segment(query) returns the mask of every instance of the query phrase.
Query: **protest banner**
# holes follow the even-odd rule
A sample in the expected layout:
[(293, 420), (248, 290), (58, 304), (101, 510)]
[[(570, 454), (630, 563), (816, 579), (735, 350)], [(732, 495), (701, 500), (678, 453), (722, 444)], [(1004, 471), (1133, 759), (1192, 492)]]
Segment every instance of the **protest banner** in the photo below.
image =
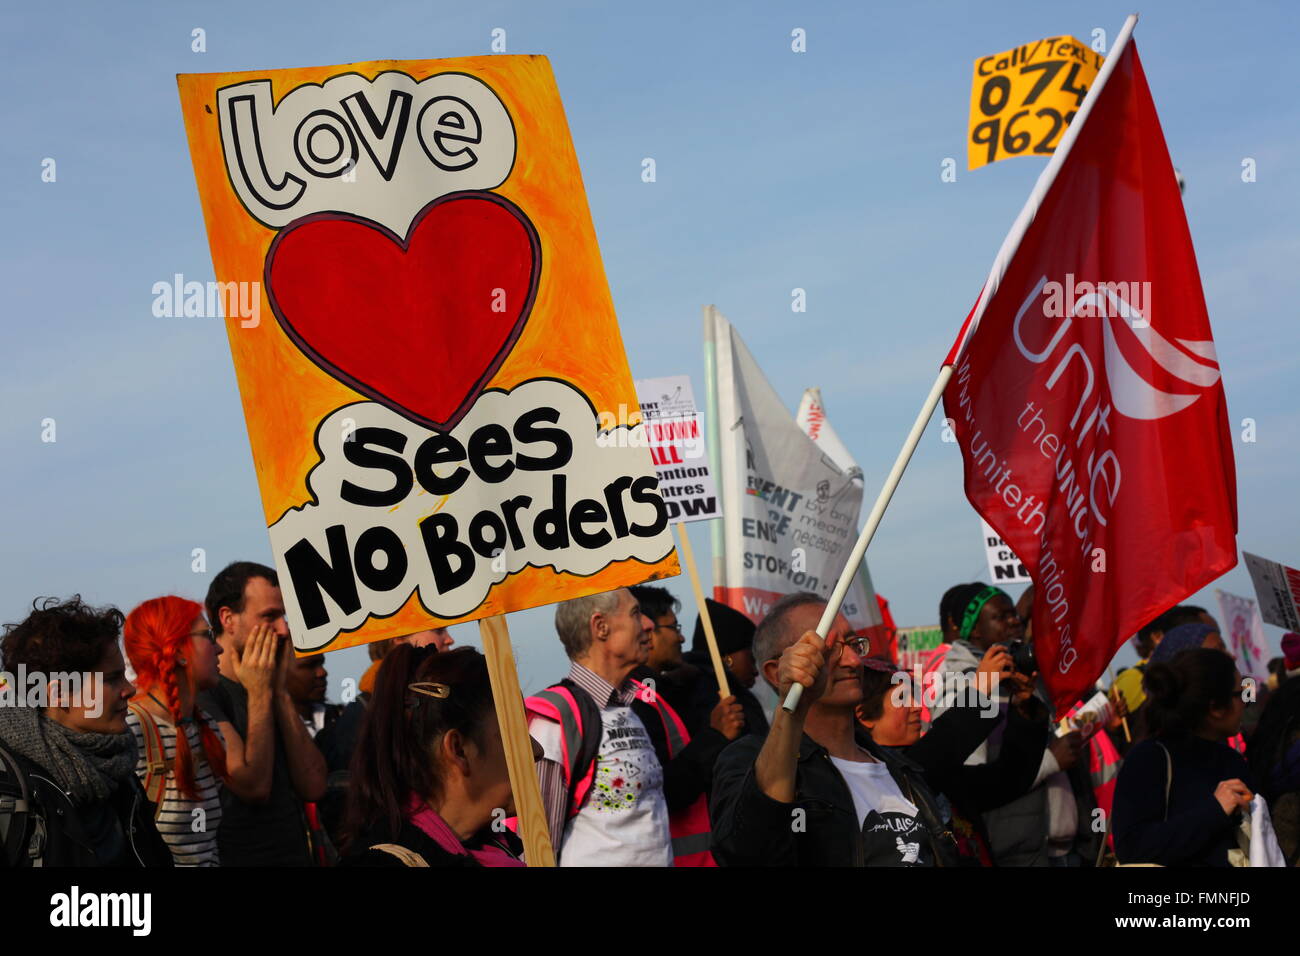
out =
[(1292, 631), (1300, 631), (1300, 572), (1295, 569), (1244, 551), (1243, 556), (1254, 586), (1259, 603), (1259, 610), (1265, 622)]
[[(602, 412), (635, 404), (635, 394), (560, 98), (547, 59), (535, 56), (482, 57), (178, 76), (182, 107), (217, 279), (226, 287), (247, 289), (261, 311), (226, 323), (268, 529), (294, 646), (299, 653), (335, 649), (462, 621), (493, 618), (484, 635), (498, 706), (513, 707), (520, 696), (501, 614), (678, 573), (664, 506), (638, 420), (602, 428)], [(521, 713), (503, 725), (512, 772), (527, 765)], [(511, 772), (517, 803), (537, 796), (529, 763), (524, 781)], [(550, 856), (544, 830), (531, 846), (530, 863)]]
[(989, 524), (981, 518), (983, 541), (992, 584), (1017, 584), (1030, 583), (1031, 579), (1028, 570), (1015, 553)]
[(1221, 613), (1222, 635), (1230, 652), (1237, 660), (1238, 668), (1242, 675), (1265, 681), (1268, 677), (1267, 660), (1267, 644), (1263, 628), (1263, 620), (1258, 606), (1254, 600), (1216, 589), (1216, 595)]
[(981, 57), (974, 62), (968, 134), (968, 168), (972, 170), (990, 163), (1015, 156), (1050, 156), (1085, 98), (1102, 65), (1103, 57), (1076, 38), (1058, 35), (1025, 44), (1008, 51)]
[(758, 622), (777, 599), (793, 591), (806, 590), (827, 596), (836, 577), (844, 570), (854, 536), (862, 488), (802, 431), (763, 374), (737, 332), (713, 306), (704, 307), (706, 364), (712, 371), (711, 397), (716, 397), (716, 411), (711, 407), (709, 418), (717, 422), (717, 478), (723, 505), (722, 565), (715, 564), (714, 597)]
[[(864, 485), (863, 472), (828, 420), (820, 388), (814, 387), (805, 390), (796, 414), (796, 423), (838, 467), (845, 471), (856, 484), (860, 497)], [(871, 637), (873, 648), (892, 648), (892, 636), (884, 633), (883, 614), (874, 589), (867, 563), (864, 559), (844, 601), (842, 611), (857, 634)]]
[(721, 506), (703, 442), (703, 431), (688, 375), (661, 378), (638, 380), (636, 385), (644, 429), (659, 478), (659, 490), (667, 509), (669, 523), (676, 526), (680, 553), (685, 564), (701, 619), (721, 698), (731, 695), (726, 674), (685, 523), (721, 517)]
[[(1091, 686), (1129, 634), (1236, 564), (1235, 472), (1224, 396), (1182, 199), (1136, 49), (1129, 41), (1138, 17), (1128, 17), (1092, 86), (999, 250), (984, 286), (944, 361), (849, 559), (861, 559), (940, 398), (963, 454), (967, 498), (1024, 562), (1036, 584), (1033, 629), (1036, 657), (1059, 716)], [(1200, 465), (1191, 473), (1166, 462), (1166, 449), (1197, 447)], [(817, 632), (825, 635), (851, 580), (839, 580)], [(1033, 305), (1035, 314), (1055, 321), (1046, 334), (1021, 325)], [(803, 691), (796, 684), (782, 705), (793, 712)]]

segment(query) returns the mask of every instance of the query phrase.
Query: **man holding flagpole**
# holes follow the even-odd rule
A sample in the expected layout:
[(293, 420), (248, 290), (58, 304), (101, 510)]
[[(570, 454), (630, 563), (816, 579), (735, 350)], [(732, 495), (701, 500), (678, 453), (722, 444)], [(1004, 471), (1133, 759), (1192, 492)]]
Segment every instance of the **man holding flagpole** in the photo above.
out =
[(811, 630), (827, 608), (823, 599), (811, 592), (795, 592), (778, 601), (757, 628), (754, 648), (764, 679), (783, 697), (796, 682), (808, 691), (793, 714), (778, 709), (766, 738), (749, 735), (724, 750), (715, 767), (711, 808), (714, 856), (721, 865), (820, 866), (950, 866), (956, 864), (956, 847), (920, 766), (901, 754), (875, 744), (856, 719), (856, 709), (863, 699), (862, 675), (869, 639), (855, 636), (844, 616), (838, 616), (828, 638)]

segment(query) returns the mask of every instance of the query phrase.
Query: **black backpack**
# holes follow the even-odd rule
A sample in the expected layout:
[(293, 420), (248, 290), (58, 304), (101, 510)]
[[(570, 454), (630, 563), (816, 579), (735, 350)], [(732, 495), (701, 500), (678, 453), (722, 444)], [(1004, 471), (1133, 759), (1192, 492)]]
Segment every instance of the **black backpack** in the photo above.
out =
[(45, 822), (33, 800), (30, 784), (17, 759), (0, 745), (0, 867), (17, 867), (40, 866), (44, 844)]

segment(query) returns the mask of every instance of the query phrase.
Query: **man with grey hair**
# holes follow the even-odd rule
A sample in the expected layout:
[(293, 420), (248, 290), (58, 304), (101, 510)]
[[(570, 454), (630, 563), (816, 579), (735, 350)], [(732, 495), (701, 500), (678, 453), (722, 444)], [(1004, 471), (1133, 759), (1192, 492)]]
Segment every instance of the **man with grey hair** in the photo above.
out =
[(754, 641), (755, 659), (762, 675), (782, 701), (796, 682), (805, 688), (793, 715), (778, 707), (766, 738), (749, 735), (726, 748), (715, 766), (711, 806), (713, 855), (721, 865), (833, 866), (928, 866), (955, 863), (955, 849), (944, 832), (934, 800), (917, 765), (876, 745), (860, 728), (854, 711), (863, 698), (862, 677), (868, 639), (855, 637), (845, 617), (838, 615), (825, 640), (815, 632), (827, 602), (811, 592), (801, 592), (781, 598), (758, 626)]
[(645, 725), (632, 707), (639, 690), (629, 675), (648, 660), (653, 626), (628, 588), (572, 599), (556, 606), (556, 629), (571, 663), (566, 679), (526, 701), (530, 734), (543, 751), (536, 765), (552, 842), (559, 866), (672, 866), (673, 854), (663, 769)]

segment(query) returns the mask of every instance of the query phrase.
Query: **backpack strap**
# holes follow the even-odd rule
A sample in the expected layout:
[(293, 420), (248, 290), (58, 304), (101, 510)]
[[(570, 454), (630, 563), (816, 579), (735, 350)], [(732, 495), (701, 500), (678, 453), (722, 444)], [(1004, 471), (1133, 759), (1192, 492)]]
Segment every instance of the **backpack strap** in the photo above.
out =
[(1157, 740), (1157, 745), (1160, 746), (1165, 758), (1166, 766), (1165, 801), (1165, 809), (1164, 820), (1168, 821), (1169, 803), (1172, 782), (1173, 770), (1171, 755), (1166, 746)]
[(405, 867), (421, 867), (428, 868), (429, 864), (421, 855), (407, 848), (396, 844), (387, 843), (372, 845), (369, 849), (379, 851), (390, 855), (400, 860)]
[(165, 758), (165, 749), (156, 719), (142, 704), (132, 701), (128, 705), (130, 711), (139, 721), (145, 746), (144, 756), (146, 771), (142, 784), (147, 797), (154, 805), (154, 820), (158, 819), (161, 813), (166, 791), (166, 780), (169, 768)]
[(3, 834), (4, 840), (2, 846), (4, 864), (10, 868), (25, 865), (24, 855), (29, 855), (29, 820), (34, 810), (30, 786), (19, 764), (4, 748), (0, 746), (0, 772), (15, 782), (9, 787), (0, 788), (0, 818), (7, 818)]
[(576, 815), (591, 787), (603, 732), (600, 709), (587, 693), (566, 677), (560, 683), (547, 688), (525, 702), (528, 710), (558, 722), (561, 727), (562, 764), (568, 796), (566, 820)]
[(656, 690), (634, 678), (631, 682), (635, 688), (637, 701), (653, 709), (662, 723), (665, 733), (668, 751), (668, 759), (674, 759), (690, 741), (690, 735), (679, 715)]

